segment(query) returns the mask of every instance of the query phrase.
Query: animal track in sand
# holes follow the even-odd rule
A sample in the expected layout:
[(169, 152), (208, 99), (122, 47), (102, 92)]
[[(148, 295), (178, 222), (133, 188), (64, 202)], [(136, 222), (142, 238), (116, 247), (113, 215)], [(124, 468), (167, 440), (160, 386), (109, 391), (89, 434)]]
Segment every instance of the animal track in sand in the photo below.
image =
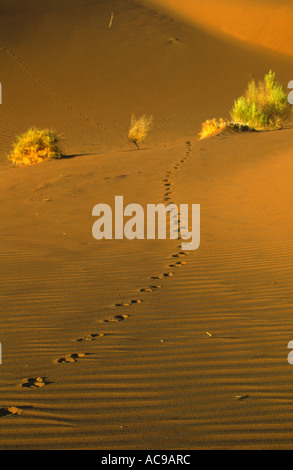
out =
[(170, 264), (169, 267), (181, 267), (187, 263), (185, 262), (178, 262), (175, 264)]
[(130, 317), (129, 316), (129, 315), (124, 314), (122, 315), (117, 315), (106, 320), (104, 320), (104, 323), (116, 323), (124, 320)]
[(236, 398), (236, 399), (240, 401), (246, 400), (247, 399), (251, 397), (248, 395), (238, 395), (234, 397)]
[(128, 174), (119, 174), (121, 175), (117, 175), (116, 178), (120, 178), (120, 179), (124, 178), (128, 176)]
[[(172, 170), (170, 170), (165, 174), (165, 178), (161, 181), (163, 181), (165, 188), (164, 197), (164, 201), (168, 201), (170, 205), (171, 204), (180, 204), (177, 202), (171, 202), (171, 197), (170, 197), (173, 193), (171, 180)], [(191, 146), (191, 141), (186, 141), (187, 148), (185, 157), (183, 157), (179, 162), (174, 165), (173, 169), (176, 170), (182, 167), (185, 161), (190, 158)], [(166, 277), (170, 277), (174, 275), (174, 273), (166, 273), (150, 277), (153, 279), (162, 279)], [(172, 264), (169, 264), (169, 268), (178, 268), (182, 266), (187, 263), (183, 261)], [(172, 255), (172, 257), (177, 258), (187, 256), (187, 252), (181, 251), (180, 252)], [(172, 216), (171, 217), (178, 220), (178, 224), (181, 228), (185, 228), (181, 225), (180, 214)], [(178, 239), (183, 238), (178, 233)]]
[(46, 377), (34, 377), (36, 378), (31, 378), (25, 379), (25, 380), (21, 385), (22, 387), (27, 388), (32, 388), (34, 389), (41, 388), (48, 384), (49, 382), (46, 381)]
[(174, 43), (179, 43), (180, 42), (179, 38), (175, 37), (170, 37), (169, 40), (169, 42)]
[(173, 254), (172, 257), (176, 258), (180, 257), (187, 256), (187, 253), (182, 251), (177, 254)]
[(72, 353), (74, 354), (70, 354), (56, 360), (55, 363), (73, 363), (77, 362), (78, 359), (83, 358), (90, 354), (91, 353)]
[(164, 275), (162, 274), (160, 274), (156, 276), (151, 276), (151, 279), (163, 279), (164, 277)]
[(95, 341), (97, 337), (103, 337), (104, 335), (104, 333), (98, 333), (96, 334), (89, 334), (83, 337), (76, 340), (74, 340), (78, 342), (89, 341), (87, 342)]
[(130, 306), (132, 304), (138, 304), (142, 303), (142, 300), (140, 299), (135, 299), (128, 302), (120, 303), (115, 304), (116, 307)]
[(76, 115), (80, 116), (80, 118), (88, 123), (88, 122), (95, 128), (105, 129), (104, 125), (98, 123), (82, 113), (78, 111), (69, 103), (60, 96), (41, 79), (36, 75), (34, 74), (32, 70), (20, 56), (19, 56), (11, 49), (0, 43), (0, 50), (3, 50), (7, 55), (11, 57), (15, 60), (19, 67), (23, 69), (38, 86), (42, 89), (50, 96), (55, 100), (65, 106), (65, 108)]
[(168, 273), (160, 274), (156, 276), (151, 276), (151, 279), (162, 279), (167, 277), (171, 277), (174, 276), (174, 273), (170, 272)]
[[(29, 388), (41, 388), (48, 384), (45, 377), (27, 378), (21, 385), (22, 387)], [(69, 354), (54, 361), (54, 362), (59, 364), (70, 363), (75, 363), (79, 359), (84, 358), (91, 353), (72, 353), (74, 354)], [(173, 172), (169, 170), (166, 174), (166, 178), (163, 180), (165, 188), (165, 192), (164, 196), (166, 201), (172, 199), (169, 197), (173, 192), (170, 178)], [(15, 407), (8, 407), (0, 409), (0, 417), (21, 414), (22, 410)], [(90, 342), (94, 341), (99, 337), (103, 337), (104, 333), (94, 333), (75, 340), (75, 341), (80, 342), (86, 341)], [(105, 323), (117, 323), (126, 319), (129, 318), (129, 315), (121, 314), (102, 321)], [(142, 303), (142, 299), (135, 299), (114, 305), (118, 307), (129, 306), (132, 304), (138, 304)], [(187, 141), (188, 149), (186, 152), (186, 157), (180, 160), (174, 167), (175, 170), (179, 169), (189, 155), (189, 151), (191, 150), (191, 145), (189, 141)], [(139, 292), (150, 293), (154, 290), (159, 289), (163, 286), (160, 285), (152, 285), (147, 288), (141, 288)], [(169, 272), (150, 277), (153, 279), (162, 279), (175, 276), (173, 272)], [(182, 267), (187, 262), (181, 261), (174, 264), (170, 264), (169, 267), (172, 268)], [(175, 258), (182, 257), (188, 255), (183, 250), (178, 253), (171, 256)], [(117, 178), (123, 178), (128, 175), (118, 175)]]
[(22, 411), (20, 408), (12, 406), (13, 407), (5, 407), (0, 409), (0, 417), (11, 416), (15, 415), (19, 415), (23, 412)]

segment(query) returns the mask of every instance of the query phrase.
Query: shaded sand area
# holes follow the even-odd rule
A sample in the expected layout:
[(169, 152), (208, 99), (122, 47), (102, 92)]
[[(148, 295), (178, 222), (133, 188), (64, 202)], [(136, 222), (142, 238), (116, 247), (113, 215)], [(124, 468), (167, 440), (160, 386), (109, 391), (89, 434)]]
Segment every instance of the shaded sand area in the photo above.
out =
[[(287, 361), (287, 343), (293, 339), (292, 291), (291, 209), (293, 194), (291, 181), (293, 133), (289, 126), (278, 132), (246, 134), (226, 132), (205, 141), (196, 140), (201, 121), (214, 116), (227, 115), (234, 98), (241, 94), (251, 73), (261, 79), (270, 67), (284, 83), (291, 79), (292, 58), (208, 32), (131, 1), (71, 2), (50, 2), (50, 8), (27, 0), (25, 9), (17, 10), (20, 2), (0, 2), (1, 81), (3, 86), (3, 103), (0, 107), (1, 150), (0, 187), (1, 226), (0, 273), (1, 340), (4, 360), (0, 368), (0, 449), (140, 449), (293, 448), (292, 370)], [(180, 241), (95, 241), (91, 234), (93, 205), (102, 202), (113, 205), (115, 195), (123, 195), (126, 203), (176, 202), (201, 204), (201, 247), (195, 252), (181, 252)], [(18, 169), (10, 167), (4, 157), (16, 134), (32, 125), (51, 127), (64, 134), (67, 158)], [(126, 140), (130, 113), (153, 113), (155, 126), (139, 153)], [(7, 412), (6, 407), (16, 407), (20, 414)], [(111, 12), (115, 12), (112, 28), (108, 28)]]

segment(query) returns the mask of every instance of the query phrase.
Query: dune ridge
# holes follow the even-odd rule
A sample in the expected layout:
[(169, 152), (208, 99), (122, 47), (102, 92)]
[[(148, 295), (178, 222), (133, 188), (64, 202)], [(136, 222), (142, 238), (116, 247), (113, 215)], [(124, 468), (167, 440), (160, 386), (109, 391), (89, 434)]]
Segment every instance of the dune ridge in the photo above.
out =
[(272, 0), (244, 0), (240, 2), (236, 2), (232, 0), (225, 0), (220, 2), (216, 0), (204, 0), (200, 1), (188, 0), (183, 0), (179, 2), (176, 0), (143, 0), (144, 4), (156, 6), (168, 12), (175, 14), (186, 21), (200, 25), (215, 34), (219, 34), (228, 35), (241, 40), (279, 52), (283, 54), (293, 55), (293, 38), (292, 33), (293, 7), (291, 0), (282, 0), (279, 2)]

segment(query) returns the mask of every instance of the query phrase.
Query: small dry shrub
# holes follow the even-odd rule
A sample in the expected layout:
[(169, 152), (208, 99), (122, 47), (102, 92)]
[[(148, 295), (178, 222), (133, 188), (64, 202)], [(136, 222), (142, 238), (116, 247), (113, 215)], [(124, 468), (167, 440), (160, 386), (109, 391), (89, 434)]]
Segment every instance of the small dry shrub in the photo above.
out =
[(224, 119), (220, 118), (220, 120), (218, 120), (214, 118), (215, 119), (210, 120), (206, 120), (202, 125), (201, 132), (199, 133), (200, 139), (202, 139), (215, 133), (219, 130), (226, 128), (228, 124)]
[(142, 141), (146, 136), (148, 132), (151, 128), (153, 124), (153, 116), (151, 115), (144, 115), (141, 117), (137, 119), (134, 114), (131, 117), (131, 123), (129, 131), (128, 138), (129, 141), (134, 143), (139, 150), (139, 148), (138, 143)]
[(13, 146), (12, 152), (8, 155), (8, 159), (13, 163), (20, 166), (35, 164), (47, 159), (58, 158), (62, 158), (62, 152), (59, 143), (59, 137), (54, 132), (47, 129), (41, 130), (34, 127), (29, 129), (27, 132), (17, 137), (17, 141)]

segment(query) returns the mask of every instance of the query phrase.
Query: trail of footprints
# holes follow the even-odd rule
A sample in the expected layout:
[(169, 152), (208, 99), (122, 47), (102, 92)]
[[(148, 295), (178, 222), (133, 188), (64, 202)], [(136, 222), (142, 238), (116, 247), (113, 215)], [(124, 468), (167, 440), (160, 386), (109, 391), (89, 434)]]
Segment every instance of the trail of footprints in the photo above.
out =
[(65, 363), (73, 363), (77, 362), (77, 360), (85, 357), (91, 354), (89, 353), (72, 353), (74, 354), (69, 354), (54, 361), (56, 363), (62, 364)]
[(46, 379), (46, 377), (34, 377), (36, 378), (31, 378), (25, 379), (21, 385), (22, 387), (29, 388), (41, 388), (50, 383)]
[[(164, 186), (164, 201), (173, 202), (174, 194), (172, 177), (177, 170), (181, 168), (185, 161), (190, 158), (191, 148), (191, 144), (188, 140), (185, 156), (180, 161), (173, 166), (172, 170), (167, 172), (163, 180)], [(51, 383), (47, 379), (46, 377), (34, 377), (25, 379), (20, 385), (21, 387), (29, 389), (40, 389)], [(68, 354), (53, 361), (56, 364), (72, 364), (84, 359), (93, 353), (85, 353), (75, 352), (77, 353)], [(183, 267), (186, 263), (185, 259), (188, 255), (188, 252), (180, 251), (172, 255), (174, 261), (167, 266), (172, 269)], [(74, 340), (78, 343), (85, 342), (91, 343), (106, 336), (104, 333), (93, 333)], [(0, 409), (0, 418), (7, 416), (20, 415), (22, 411), (22, 408), (12, 407), (7, 407)], [(112, 305), (113, 308), (131, 308), (131, 306), (143, 303), (143, 299), (138, 298)], [(119, 323), (120, 322), (128, 319), (130, 315), (123, 313), (108, 318), (102, 321), (102, 323), (107, 324)], [(143, 287), (138, 291), (145, 295), (157, 291), (163, 287), (161, 284), (152, 284), (147, 287)], [(176, 274), (172, 271), (150, 276), (150, 279), (155, 280), (161, 280), (171, 278)]]
[[(77, 110), (63, 98), (58, 95), (58, 94), (42, 81), (39, 77), (34, 74), (32, 70), (22, 58), (18, 55), (11, 49), (0, 43), (0, 51), (3, 51), (16, 62), (21, 69), (30, 76), (33, 81), (38, 84), (38, 86), (51, 96), (54, 99), (60, 102), (71, 112), (78, 115), (81, 119), (95, 127), (105, 130), (105, 126), (97, 122), (92, 121), (90, 117)], [(109, 129), (106, 130), (109, 131)]]

